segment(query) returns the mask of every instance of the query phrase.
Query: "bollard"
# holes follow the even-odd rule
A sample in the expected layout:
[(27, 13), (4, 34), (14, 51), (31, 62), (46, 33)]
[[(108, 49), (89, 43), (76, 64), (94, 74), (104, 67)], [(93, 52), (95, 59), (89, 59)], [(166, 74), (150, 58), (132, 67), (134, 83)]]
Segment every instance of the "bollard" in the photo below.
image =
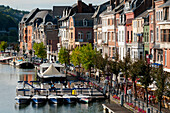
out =
[(151, 113), (153, 113), (153, 106), (151, 109)]
[(124, 102), (123, 96), (124, 98), (123, 93), (120, 98), (120, 103), (122, 107), (123, 105), (123, 100)]
[(142, 103), (142, 108), (144, 111), (144, 103)]
[(128, 102), (132, 103), (132, 95), (131, 94), (129, 95), (130, 101)]
[(150, 113), (150, 108), (147, 108), (146, 113)]
[(156, 110), (156, 113), (158, 113), (158, 110)]
[(140, 108), (140, 101), (138, 101), (138, 108)]

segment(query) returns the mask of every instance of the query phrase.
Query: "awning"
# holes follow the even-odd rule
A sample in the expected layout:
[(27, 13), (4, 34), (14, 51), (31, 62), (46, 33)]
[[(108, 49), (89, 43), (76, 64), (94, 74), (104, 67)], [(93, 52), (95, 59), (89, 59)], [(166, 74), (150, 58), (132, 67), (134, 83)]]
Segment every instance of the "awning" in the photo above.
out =
[(61, 74), (54, 66), (52, 63), (50, 66), (42, 75), (43, 78), (58, 77), (66, 77), (66, 75), (65, 74)]

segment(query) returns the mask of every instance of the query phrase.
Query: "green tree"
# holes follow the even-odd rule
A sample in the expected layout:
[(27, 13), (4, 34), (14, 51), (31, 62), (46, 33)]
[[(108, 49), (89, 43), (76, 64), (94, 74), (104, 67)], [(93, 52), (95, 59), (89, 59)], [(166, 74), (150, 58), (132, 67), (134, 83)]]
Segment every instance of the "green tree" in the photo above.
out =
[(76, 50), (73, 50), (71, 55), (70, 60), (74, 65), (74, 66), (78, 65), (79, 67), (79, 77), (80, 75), (80, 71), (81, 59), (80, 55), (81, 49), (82, 48), (77, 46), (75, 49)]
[(153, 76), (155, 72), (154, 71), (152, 66), (151, 68), (151, 65), (146, 62), (148, 61), (142, 60), (140, 64), (141, 70), (141, 72), (139, 78), (140, 78), (139, 82), (143, 85), (146, 93), (146, 103), (148, 108), (148, 90), (147, 90), (149, 85), (153, 83)]
[(168, 80), (170, 76), (170, 74), (164, 71), (163, 69), (163, 65), (160, 65), (158, 69), (157, 68), (157, 72), (154, 77), (154, 78), (156, 82), (157, 90), (156, 89), (156, 94), (159, 104), (159, 110), (161, 113), (161, 107), (162, 109), (161, 102), (163, 98), (163, 96), (165, 92), (168, 88), (169, 84), (168, 81), (170, 80)]
[(133, 62), (130, 68), (130, 77), (133, 83), (133, 92), (135, 100), (137, 99), (137, 95), (136, 86), (136, 82), (135, 82), (137, 77), (141, 74), (141, 70), (142, 66), (141, 68), (142, 64), (141, 66), (142, 60), (138, 60), (140, 59), (136, 60), (137, 61)]
[(33, 48), (35, 52), (35, 55), (37, 55), (37, 57), (41, 58), (41, 62), (43, 62), (43, 59), (46, 58), (47, 55), (46, 48), (43, 43), (43, 42), (39, 43), (34, 43)]
[(127, 94), (128, 82), (128, 78), (130, 74), (130, 70), (131, 64), (132, 63), (131, 60), (130, 56), (127, 54), (125, 58), (124, 57), (123, 61), (120, 61), (121, 70), (124, 75), (126, 84), (125, 89), (125, 98)]
[[(114, 74), (116, 77), (116, 81), (115, 79), (116, 83), (117, 93), (118, 95), (118, 88), (119, 90), (118, 83), (118, 78), (120, 71), (121, 68), (119, 67), (121, 66), (119, 60), (119, 55), (117, 51), (116, 50), (116, 54), (114, 56), (114, 61), (109, 61), (110, 65), (109, 63), (110, 67), (110, 72)], [(111, 79), (111, 87), (112, 85), (112, 77)]]
[(63, 64), (65, 64), (66, 74), (67, 76), (67, 64), (69, 64), (69, 56), (70, 58), (69, 51), (67, 49), (62, 47), (59, 52), (58, 56), (59, 58), (59, 62)]
[(0, 49), (5, 52), (5, 50), (7, 47), (7, 42), (3, 41), (2, 41), (0, 45)]
[(101, 53), (96, 50), (95, 51), (94, 64), (95, 68), (98, 69), (99, 69), (99, 79), (98, 80), (100, 84), (100, 79), (101, 73), (100, 75), (100, 70), (103, 70), (102, 67), (103, 69), (103, 65), (104, 59)]
[(94, 65), (94, 64), (95, 50), (94, 52), (93, 48), (91, 44), (87, 44), (87, 45), (82, 47), (81, 52), (81, 59), (83, 68), (86, 68), (84, 69), (89, 70), (90, 74), (89, 76), (91, 76), (91, 67), (95, 66)]

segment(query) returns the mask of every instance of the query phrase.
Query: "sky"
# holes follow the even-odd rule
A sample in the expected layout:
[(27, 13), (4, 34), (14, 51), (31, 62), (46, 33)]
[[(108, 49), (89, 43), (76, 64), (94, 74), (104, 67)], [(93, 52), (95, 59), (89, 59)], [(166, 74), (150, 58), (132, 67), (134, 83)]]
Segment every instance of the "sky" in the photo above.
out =
[[(60, 6), (65, 5), (63, 6), (68, 6), (72, 5), (78, 1), (76, 0), (0, 0), (0, 5), (10, 6), (12, 8), (22, 10), (30, 11), (35, 8), (46, 9), (52, 9), (53, 6)], [(103, 3), (107, 0), (81, 0), (87, 4), (92, 3), (94, 5), (98, 5)]]

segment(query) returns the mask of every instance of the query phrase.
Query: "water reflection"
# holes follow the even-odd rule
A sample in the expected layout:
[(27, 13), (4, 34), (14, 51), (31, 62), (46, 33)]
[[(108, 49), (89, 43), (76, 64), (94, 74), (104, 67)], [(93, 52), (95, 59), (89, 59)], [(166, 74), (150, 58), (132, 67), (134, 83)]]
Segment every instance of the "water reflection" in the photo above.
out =
[(0, 98), (0, 113), (103, 113), (102, 106), (102, 104), (105, 102), (93, 102), (89, 104), (75, 103), (77, 104), (49, 104), (48, 102), (45, 104), (40, 105), (34, 104), (31, 101), (30, 104), (25, 105), (21, 105), (15, 104), (15, 100), (16, 92), (17, 81), (28, 81), (30, 84), (30, 81), (34, 81), (36, 80), (35, 71), (34, 69), (28, 69), (30, 70), (24, 69), (15, 68), (13, 67), (8, 65), (4, 65), (0, 64), (0, 92), (1, 90), (0, 96), (3, 98)]

